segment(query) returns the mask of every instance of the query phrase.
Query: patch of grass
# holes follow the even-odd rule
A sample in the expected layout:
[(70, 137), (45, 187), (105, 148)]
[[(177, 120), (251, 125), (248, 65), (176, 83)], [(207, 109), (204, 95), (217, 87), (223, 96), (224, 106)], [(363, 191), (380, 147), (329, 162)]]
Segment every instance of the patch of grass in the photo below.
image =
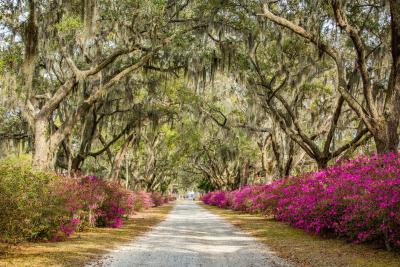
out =
[(122, 228), (117, 229), (107, 228), (94, 228), (89, 231), (78, 233), (68, 240), (64, 242), (44, 243), (24, 243), (17, 246), (8, 246), (0, 243), (0, 266), (5, 266), (9, 267), (14, 266), (22, 267), (41, 266), (50, 266), (54, 267), (65, 266), (83, 266), (88, 262), (97, 259), (114, 248), (135, 239), (139, 235), (149, 230), (154, 226), (164, 220), (167, 215), (173, 207), (172, 204), (146, 210), (137, 214), (131, 219), (125, 222)]
[(308, 234), (302, 230), (294, 228), (271, 218), (267, 218), (263, 216), (246, 214), (230, 210), (221, 209), (216, 207), (200, 204), (200, 205), (214, 213), (221, 216), (236, 226), (257, 238), (266, 245), (279, 256), (292, 262), (297, 266), (327, 266), (332, 267), (336, 266), (389, 267), (396, 267), (400, 266), (400, 252), (391, 252), (368, 245), (348, 243), (342, 240), (336, 239), (330, 239)]

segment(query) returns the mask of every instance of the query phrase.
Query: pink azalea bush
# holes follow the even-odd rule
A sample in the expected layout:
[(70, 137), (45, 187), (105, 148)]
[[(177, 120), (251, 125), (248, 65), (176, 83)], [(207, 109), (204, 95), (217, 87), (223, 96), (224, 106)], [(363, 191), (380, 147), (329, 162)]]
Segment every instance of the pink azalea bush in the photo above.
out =
[[(138, 211), (156, 206), (160, 206), (167, 203), (172, 199), (168, 196), (164, 196), (157, 192), (150, 193), (143, 191), (139, 191), (135, 192), (127, 189), (117, 182), (109, 182), (94, 176), (80, 176), (76, 177), (64, 177), (61, 184), (56, 185), (56, 195), (65, 199), (65, 206), (69, 212), (70, 216), (65, 225), (61, 229), (66, 238), (74, 231), (79, 230), (85, 226), (94, 227), (106, 227), (119, 228), (123, 225), (123, 220)], [(71, 223), (78, 218), (79, 223)]]
[[(64, 233), (66, 237), (68, 237), (73, 233), (74, 233), (76, 229), (80, 222), (80, 220), (76, 218), (74, 218), (69, 221), (65, 223), (61, 224), (60, 228), (63, 233)], [(60, 240), (60, 239), (56, 237), (56, 239)]]
[(96, 226), (96, 223), (101, 211), (100, 209), (107, 197), (105, 189), (106, 185), (106, 182), (94, 176), (78, 176), (74, 177), (64, 176), (53, 185), (54, 189), (54, 195), (57, 197), (61, 197), (64, 201), (64, 207), (68, 212), (70, 218), (79, 218), (81, 227), (87, 226), (92, 227)]
[(152, 192), (151, 195), (152, 202), (155, 207), (160, 206), (168, 203), (175, 199), (172, 196), (164, 195), (158, 192)]
[(272, 215), (278, 220), (312, 233), (339, 236), (358, 243), (363, 242), (380, 242), (388, 248), (395, 246), (400, 246), (400, 158), (399, 154), (388, 153), (380, 155), (364, 156), (351, 160), (340, 162), (335, 166), (322, 170), (302, 175), (298, 177), (291, 177), (279, 180), (267, 185), (246, 186), (237, 190), (229, 192), (212, 192), (202, 196), (202, 201), (207, 204), (252, 213), (260, 213)]
[(154, 204), (154, 206), (161, 206), (163, 204), (163, 200), (164, 200), (162, 195), (160, 194), (162, 193), (156, 192), (152, 192), (151, 194), (151, 198)]
[[(118, 228), (122, 226), (123, 220), (138, 211), (167, 203), (166, 197), (157, 192), (149, 193), (143, 191), (135, 192), (127, 189), (116, 182), (109, 182), (94, 176), (79, 176), (73, 177), (65, 176), (54, 185), (55, 190), (54, 195), (63, 199), (65, 208), (69, 215), (61, 226), (61, 231), (65, 238), (69, 236), (75, 231), (80, 230), (85, 227), (107, 227)], [(76, 223), (78, 219), (79, 223)]]
[(133, 207), (134, 211), (139, 211), (147, 209), (153, 207), (154, 205), (153, 201), (150, 194), (144, 191), (136, 191), (138, 192), (133, 192)]

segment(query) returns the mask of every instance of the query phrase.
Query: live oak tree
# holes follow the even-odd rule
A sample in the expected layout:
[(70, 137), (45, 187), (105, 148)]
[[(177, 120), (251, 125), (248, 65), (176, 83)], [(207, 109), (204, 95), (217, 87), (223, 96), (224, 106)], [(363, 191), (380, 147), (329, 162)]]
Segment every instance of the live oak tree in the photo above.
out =
[[(400, 3), (394, 0), (388, 1), (387, 6), (385, 1), (354, 1), (350, 2), (337, 0), (329, 1), (293, 1), (287, 5), (279, 3), (270, 5), (266, 4), (259, 15), (291, 31), (301, 38), (305, 39), (311, 43), (320, 51), (334, 62), (337, 71), (338, 89), (343, 98), (362, 120), (373, 136), (378, 152), (397, 151), (399, 142), (398, 128), (400, 117), (400, 72), (399, 68), (400, 56)], [(356, 70), (361, 82), (359, 88), (362, 92), (362, 98), (358, 99), (348, 89), (348, 85), (352, 77), (351, 73)], [(275, 13), (290, 10), (294, 10), (293, 19), (302, 16), (306, 13), (311, 14), (310, 20), (303, 26)], [(313, 27), (308, 27), (307, 23)]]
[[(354, 130), (346, 130), (347, 134), (354, 136), (345, 142), (338, 142), (339, 124), (347, 122), (340, 122), (344, 101), (343, 97), (335, 96), (332, 92), (336, 83), (332, 78), (332, 65), (320, 60), (321, 55), (306, 46), (303, 42), (295, 40), (288, 34), (269, 27), (262, 21), (258, 21), (257, 11), (258, 5), (253, 6), (240, 1), (231, 1), (226, 4), (226, 9), (223, 15), (225, 26), (208, 33), (212, 42), (216, 43), (219, 47), (215, 62), (223, 66), (226, 52), (231, 56), (226, 60), (233, 66), (228, 72), (239, 79), (243, 87), (259, 96), (261, 100), (260, 108), (264, 108), (289, 137), (301, 147), (317, 164), (321, 168), (326, 166), (330, 160), (336, 158), (350, 148), (354, 149), (365, 142), (368, 130), (355, 121)], [(358, 79), (351, 78), (346, 86), (351, 89)], [(323, 93), (327, 87), (332, 93)], [(325, 138), (324, 142), (321, 146), (321, 138)], [(309, 112), (313, 107), (315, 112)], [(279, 157), (279, 153), (274, 154)]]

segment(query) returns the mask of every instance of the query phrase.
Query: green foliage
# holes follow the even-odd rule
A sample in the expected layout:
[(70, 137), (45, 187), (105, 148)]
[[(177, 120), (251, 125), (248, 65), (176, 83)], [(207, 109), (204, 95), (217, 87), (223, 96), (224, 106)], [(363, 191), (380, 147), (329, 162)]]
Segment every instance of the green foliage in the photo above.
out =
[(61, 223), (62, 219), (65, 214), (62, 205), (62, 201), (52, 194), (52, 183), (59, 178), (51, 173), (33, 171), (30, 165), (30, 161), (28, 157), (19, 157), (17, 158), (8, 158), (0, 161), (0, 240), (13, 243), (25, 240), (33, 241), (41, 239), (49, 239), (57, 232)]
[(22, 51), (20, 47), (16, 46), (11, 46), (6, 50), (4, 50), (0, 51), (0, 74), (5, 74), (8, 72), (12, 72), (18, 66), (22, 63)]
[(202, 179), (198, 182), (197, 187), (198, 189), (203, 191), (206, 192), (210, 192), (216, 190), (215, 186), (211, 183), (209, 179), (204, 178)]
[(7, 64), (6, 60), (2, 59), (0, 59), (0, 74), (4, 72), (5, 70), (6, 64)]
[(331, 95), (333, 90), (332, 87), (326, 85), (320, 82), (316, 82), (312, 83), (305, 83), (303, 86), (303, 90), (308, 93), (315, 94), (317, 93)]
[(54, 25), (55, 28), (62, 33), (66, 33), (70, 31), (73, 31), (80, 30), (83, 28), (83, 24), (81, 18), (78, 16), (64, 16), (61, 20), (61, 21)]

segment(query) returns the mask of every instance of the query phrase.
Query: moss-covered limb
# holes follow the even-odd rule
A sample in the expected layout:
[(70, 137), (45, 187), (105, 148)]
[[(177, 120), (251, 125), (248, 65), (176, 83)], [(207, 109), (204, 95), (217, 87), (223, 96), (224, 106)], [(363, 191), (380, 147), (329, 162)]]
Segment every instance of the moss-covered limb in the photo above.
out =
[(357, 245), (336, 239), (330, 239), (308, 234), (302, 230), (296, 229), (280, 222), (265, 217), (260, 215), (252, 215), (200, 204), (204, 207), (214, 213), (223, 217), (234, 225), (257, 238), (275, 252), (281, 257), (293, 262), (298, 266), (331, 266), (353, 266), (374, 267), (383, 266), (387, 267), (392, 266), (400, 266), (400, 254), (397, 252), (390, 252), (367, 245)]
[(64, 242), (46, 243), (26, 243), (16, 246), (8, 247), (4, 244), (0, 244), (0, 266), (8, 266), (6, 267), (16, 266), (20, 267), (27, 266), (60, 266), (83, 266), (88, 262), (97, 258), (119, 245), (126, 243), (134, 239), (141, 234), (149, 230), (154, 226), (164, 220), (174, 205), (169, 204), (164, 206), (150, 209), (144, 212), (139, 213), (125, 223), (123, 227), (119, 229), (105, 228), (94, 228), (87, 232), (82, 232), (75, 235), (70, 239)]

